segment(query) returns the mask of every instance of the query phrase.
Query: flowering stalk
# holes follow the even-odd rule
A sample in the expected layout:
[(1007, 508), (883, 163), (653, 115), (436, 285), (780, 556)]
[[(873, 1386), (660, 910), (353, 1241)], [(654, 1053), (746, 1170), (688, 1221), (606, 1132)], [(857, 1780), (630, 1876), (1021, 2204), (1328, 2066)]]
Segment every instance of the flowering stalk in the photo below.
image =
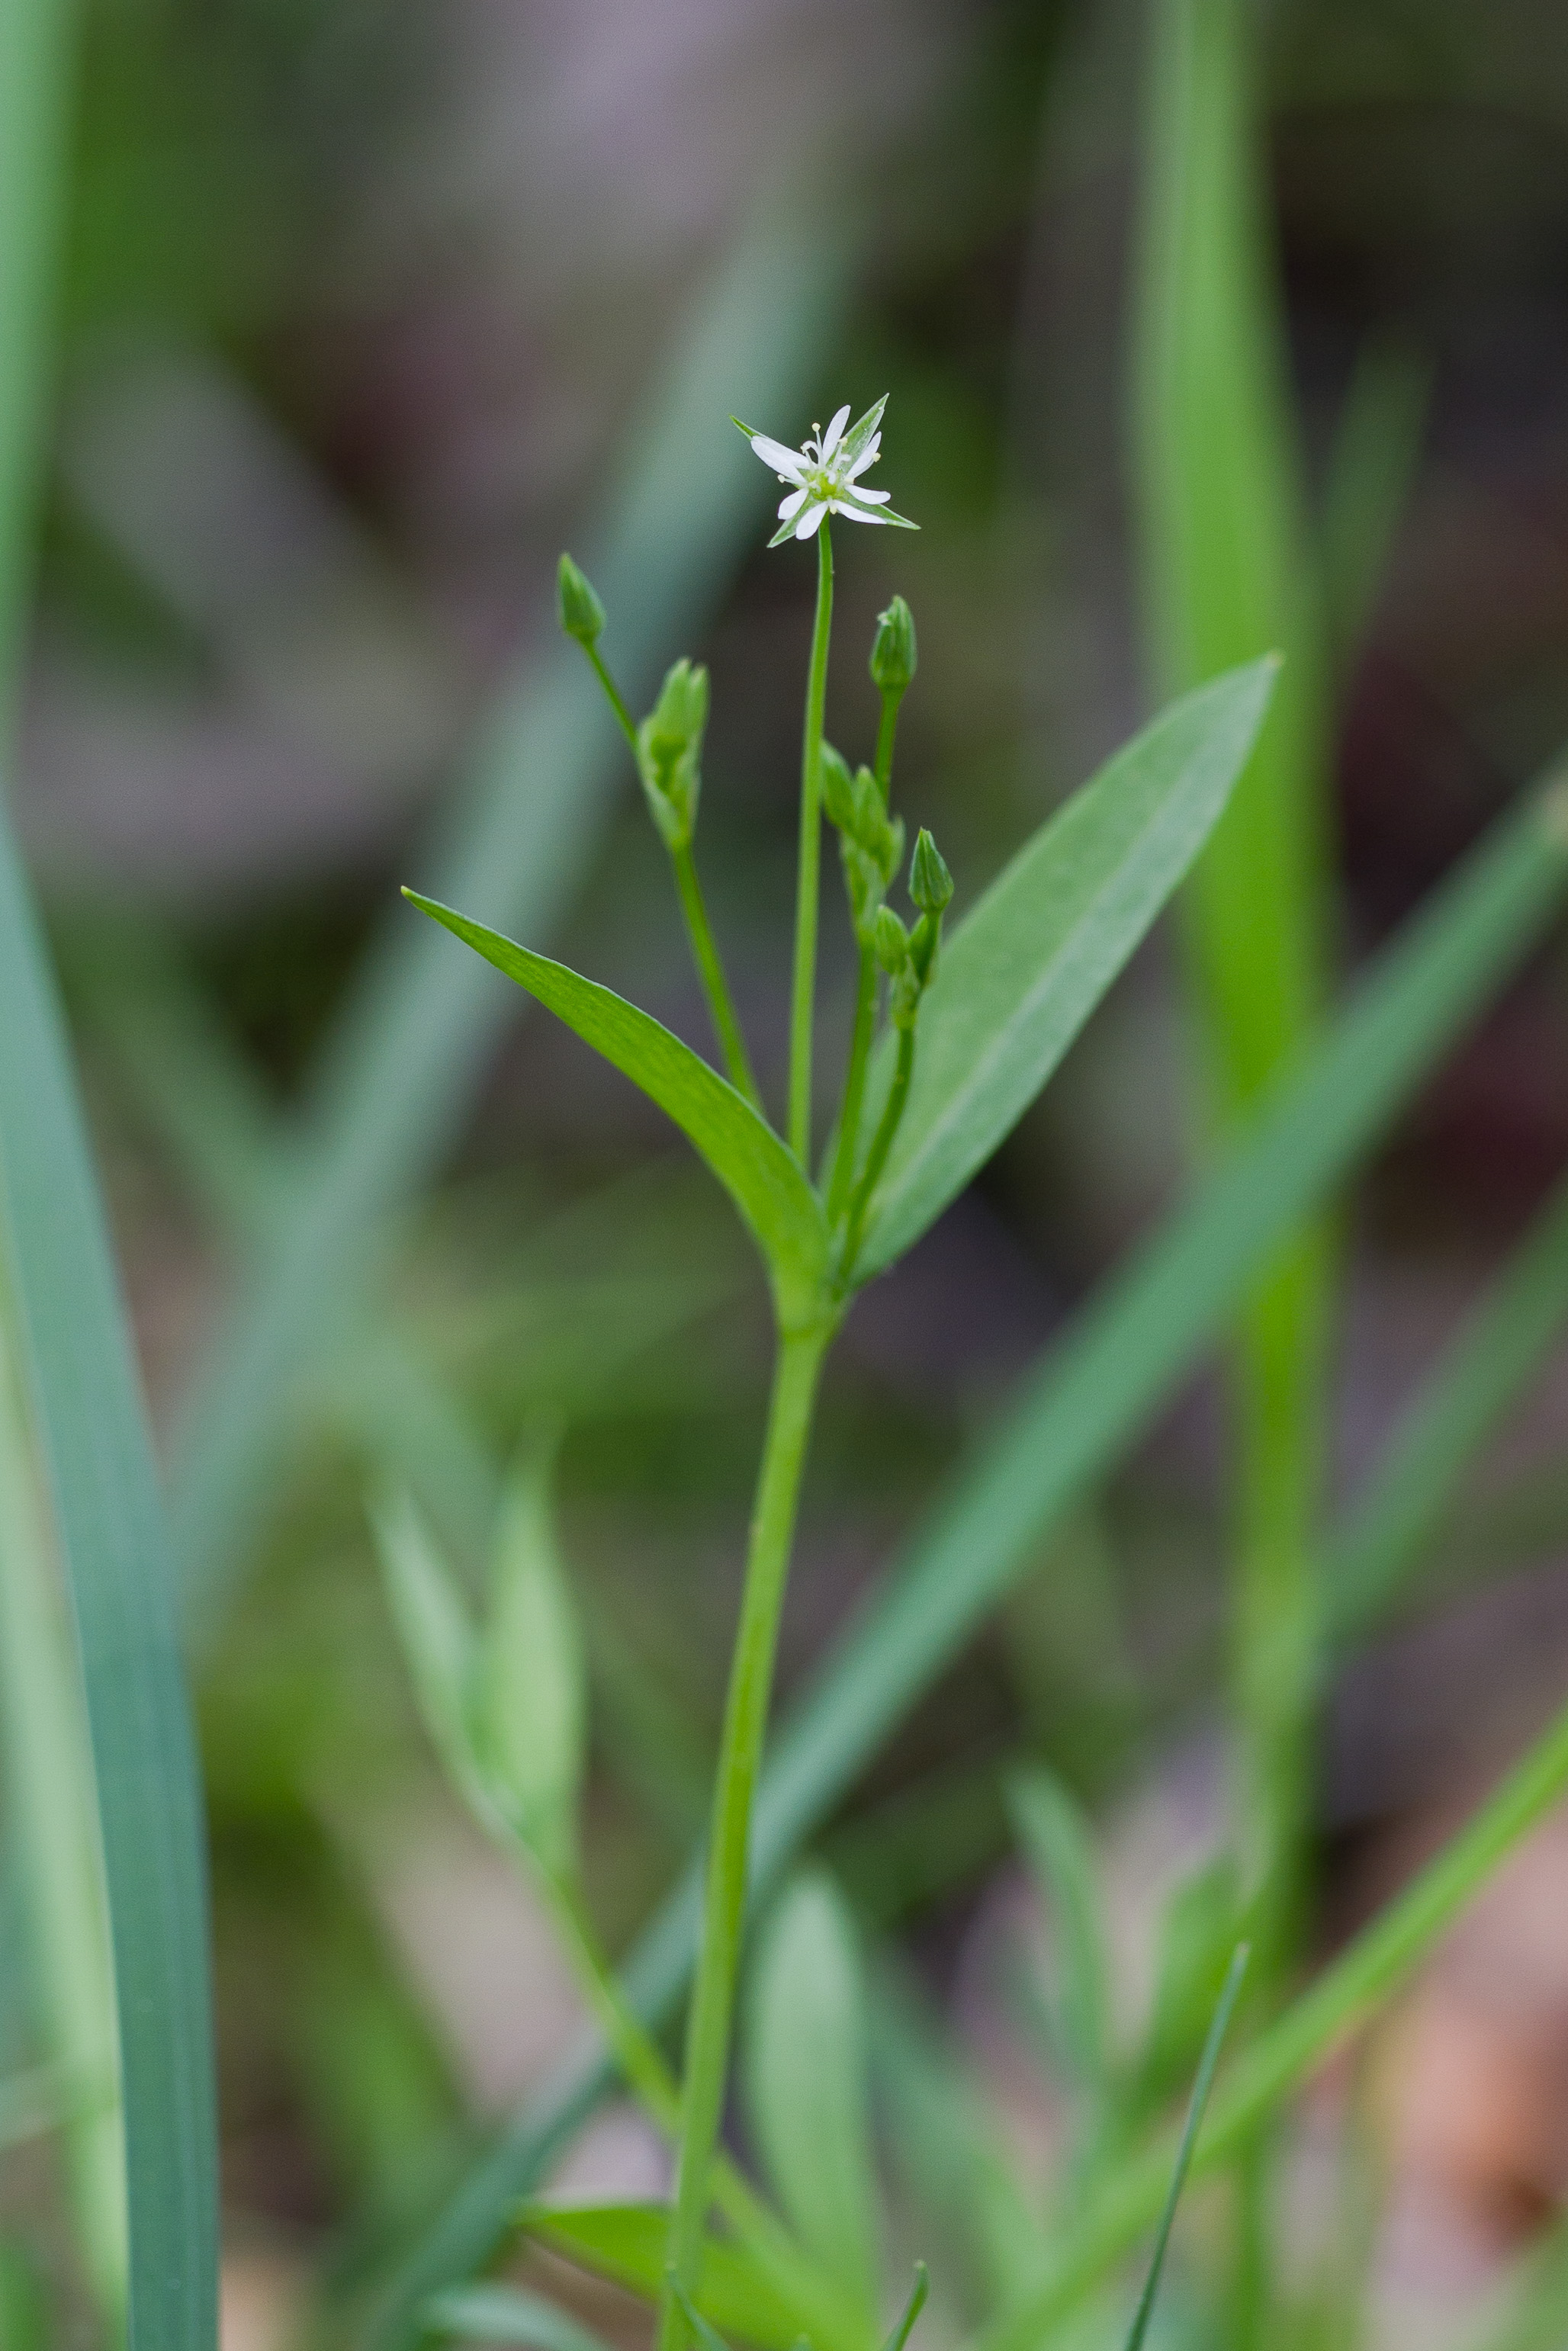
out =
[(832, 555), (829, 526), (820, 513), (818, 591), (807, 692), (802, 758), (794, 960), (791, 1001), (789, 1141), (803, 1168), (810, 1168), (815, 977), (820, 887), (821, 750), (833, 589)]

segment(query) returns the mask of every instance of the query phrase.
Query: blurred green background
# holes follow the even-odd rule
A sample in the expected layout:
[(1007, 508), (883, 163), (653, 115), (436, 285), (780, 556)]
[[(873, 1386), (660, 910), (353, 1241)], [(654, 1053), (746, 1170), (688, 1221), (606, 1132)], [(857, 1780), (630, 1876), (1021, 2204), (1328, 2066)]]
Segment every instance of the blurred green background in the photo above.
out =
[[(1132, 321), (1149, 30), (1144, 7), (1103, 0), (87, 0), (73, 138), (58, 397), (18, 781), (20, 820), (77, 1027), (197, 1629), (198, 1700), (213, 1825), (232, 2351), (283, 2340), (308, 2268), (350, 2279), (428, 2206), (470, 2137), (544, 2074), (576, 2016), (573, 1997), (526, 1895), (463, 1824), (427, 1754), (394, 1647), (364, 1528), (363, 1492), (391, 1459), (422, 1481), (472, 1569), (481, 1555), (497, 1467), (543, 1434), (559, 1433), (562, 1538), (587, 1625), (594, 1693), (591, 1894), (618, 1946), (672, 1879), (703, 1816), (767, 1372), (762, 1292), (726, 1209), (639, 1097), (542, 1020), (465, 974), (451, 1025), (398, 1018), (413, 959), (431, 953), (395, 885), (486, 873), (531, 935), (706, 1046), (702, 1006), (645, 811), (591, 684), (558, 650), (554, 562), (570, 544), (610, 602), (609, 653), (643, 700), (665, 660), (700, 656), (714, 690), (701, 852), (716, 924), (768, 1092), (781, 1094), (800, 692), (814, 584), (804, 551), (763, 553), (766, 478), (736, 441), (728, 410), (791, 442), (841, 400), (890, 395), (880, 479), (921, 537), (842, 532), (829, 733), (865, 756), (876, 709), (863, 676), (875, 615), (895, 590), (915, 610), (923, 655), (901, 732), (900, 805), (931, 823), (957, 877), (961, 907), (1016, 841), (1145, 716), (1156, 695), (1141, 623), (1132, 467)], [(1431, 886), (1568, 731), (1568, 42), (1547, 0), (1293, 0), (1259, 12), (1267, 240), (1278, 250), (1291, 370), (1314, 509), (1340, 422), (1369, 364), (1406, 401), (1411, 463), (1333, 744), (1333, 966), (1351, 970)], [(1021, 1753), (1050, 1760), (1107, 1823), (1109, 1866), (1134, 1971), (1151, 1884), (1214, 1840), (1226, 1454), (1217, 1392), (1202, 1383), (1165, 1421), (856, 1786), (823, 1844), (864, 1917), (894, 1928), (1005, 2108), (1019, 1888), (1005, 1865), (999, 1772)], [(1015, 1373), (1171, 1195), (1199, 1146), (1184, 998), (1163, 933), (1124, 977), (1044, 1102), (915, 1255), (857, 1308), (830, 1376), (786, 1627), (786, 1695)], [(1332, 1939), (1540, 1718), (1568, 1662), (1568, 1358), (1560, 1353), (1448, 1514), (1412, 1620), (1355, 1659), (1329, 1707), (1316, 1802), (1323, 1934)], [(1538, 959), (1424, 1096), (1357, 1189), (1334, 1320), (1333, 1479), (1353, 1488), (1421, 1368), (1531, 1213), (1568, 1151), (1560, 948)], [(1383, 2094), (1404, 2234), (1386, 2255), (1393, 2338), (1526, 2242), (1568, 2183), (1568, 1962), (1531, 1920), (1568, 1916), (1568, 1851), (1551, 1839), (1472, 1971), (1518, 1967), (1541, 1997), (1490, 2035), (1488, 1999), (1462, 1974), (1394, 2049)], [(47, 2151), (8, 2157), (0, 2178), (7, 2228), (41, 2249), (68, 2314), (73, 2283)], [(570, 2176), (596, 2187), (656, 2189), (656, 2142), (622, 2108), (594, 2126)], [(848, 1011), (848, 930), (829, 898), (830, 1051)], [(1052, 2128), (1030, 2094), (1009, 2119), (1026, 2152)]]

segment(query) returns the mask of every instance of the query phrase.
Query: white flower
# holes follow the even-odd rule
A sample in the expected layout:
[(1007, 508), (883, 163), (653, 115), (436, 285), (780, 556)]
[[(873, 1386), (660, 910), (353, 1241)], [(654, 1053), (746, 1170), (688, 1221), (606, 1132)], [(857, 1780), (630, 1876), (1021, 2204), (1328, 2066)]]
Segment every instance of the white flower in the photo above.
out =
[(880, 450), (880, 422), (888, 397), (884, 395), (847, 432), (850, 408), (847, 402), (835, 413), (824, 433), (819, 426), (797, 451), (735, 420), (757, 455), (790, 488), (778, 509), (781, 526), (768, 544), (775, 547), (791, 537), (802, 540), (815, 532), (827, 514), (837, 514), (862, 522), (918, 528), (888, 508), (889, 492), (862, 488), (859, 478), (877, 459)]

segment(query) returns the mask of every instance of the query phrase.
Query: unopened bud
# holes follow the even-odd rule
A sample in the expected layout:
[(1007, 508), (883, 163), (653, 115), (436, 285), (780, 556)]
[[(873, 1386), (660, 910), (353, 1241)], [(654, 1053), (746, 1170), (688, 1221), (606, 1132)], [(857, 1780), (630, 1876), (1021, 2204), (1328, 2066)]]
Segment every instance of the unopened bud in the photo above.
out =
[(954, 893), (953, 878), (928, 830), (923, 827), (918, 833), (911, 864), (908, 891), (913, 903), (925, 914), (938, 916), (950, 902)]
[(606, 612), (590, 580), (567, 553), (562, 552), (558, 568), (557, 590), (558, 619), (563, 632), (587, 648), (593, 645), (606, 626)]
[(821, 763), (822, 802), (829, 820), (841, 832), (852, 833), (856, 821), (856, 789), (848, 764), (832, 746), (824, 742), (821, 747)]
[(909, 949), (909, 935), (898, 915), (885, 904), (878, 907), (873, 933), (873, 945), (878, 961), (890, 977), (896, 977), (903, 969), (907, 960)]
[(910, 608), (901, 596), (896, 596), (880, 616), (868, 665), (873, 682), (883, 693), (903, 694), (914, 678), (917, 665), (917, 649), (915, 626)]
[(708, 672), (684, 656), (669, 668), (649, 722), (653, 737), (674, 756), (700, 748), (708, 714), (709, 697)]
[(655, 707), (637, 730), (638, 768), (652, 814), (665, 844), (674, 851), (688, 843), (695, 830), (701, 783), (701, 751), (708, 708), (708, 680), (706, 669), (683, 657), (667, 673)]

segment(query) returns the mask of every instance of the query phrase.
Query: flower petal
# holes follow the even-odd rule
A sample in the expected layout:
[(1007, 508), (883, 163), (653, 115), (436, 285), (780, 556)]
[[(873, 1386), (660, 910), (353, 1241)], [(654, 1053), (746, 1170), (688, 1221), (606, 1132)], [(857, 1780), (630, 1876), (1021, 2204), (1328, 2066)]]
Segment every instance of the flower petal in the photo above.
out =
[(844, 478), (852, 482), (878, 460), (880, 450), (881, 434), (874, 435), (867, 447), (847, 468)]
[(891, 493), (885, 490), (876, 489), (867, 489), (856, 485), (852, 492), (853, 497), (861, 503), (881, 505), (890, 502)]
[(821, 455), (824, 464), (831, 458), (841, 439), (851, 414), (850, 403), (845, 403), (833, 414), (821, 443)]
[(758, 434), (752, 437), (751, 447), (759, 459), (777, 472), (781, 477), (800, 482), (807, 462), (799, 451), (789, 448), (766, 435)]
[(887, 518), (880, 512), (866, 508), (846, 498), (834, 498), (831, 507), (832, 512), (861, 522), (881, 524)]
[[(781, 500), (778, 509), (779, 517), (782, 520), (796, 516), (809, 495), (807, 487), (803, 485)], [(889, 494), (883, 493), (883, 497)]]
[(816, 532), (827, 511), (826, 506), (819, 501), (812, 501), (806, 508), (796, 526), (794, 535), (799, 539), (804, 539)]

